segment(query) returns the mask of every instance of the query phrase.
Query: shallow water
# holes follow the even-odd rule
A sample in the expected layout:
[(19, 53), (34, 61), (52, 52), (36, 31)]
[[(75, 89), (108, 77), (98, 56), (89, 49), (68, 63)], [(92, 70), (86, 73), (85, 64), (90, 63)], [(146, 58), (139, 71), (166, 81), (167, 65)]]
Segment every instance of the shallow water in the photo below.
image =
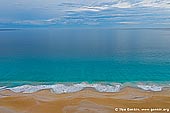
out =
[(96, 82), (118, 82), (116, 83), (125, 82), (148, 82), (146, 81), (159, 82), (170, 81), (170, 29), (21, 29), (17, 30), (4, 30), (0, 31), (0, 80), (1, 86), (15, 84), (20, 85), (22, 84), (42, 82), (51, 84), (61, 82), (87, 82), (91, 83)]

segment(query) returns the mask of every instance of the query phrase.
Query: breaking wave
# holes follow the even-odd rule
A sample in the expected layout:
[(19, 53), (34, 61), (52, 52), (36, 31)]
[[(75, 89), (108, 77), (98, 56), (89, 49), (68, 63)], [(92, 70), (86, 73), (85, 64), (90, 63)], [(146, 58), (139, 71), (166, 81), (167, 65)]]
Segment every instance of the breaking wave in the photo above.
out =
[(83, 82), (84, 83), (66, 84), (62, 83), (51, 85), (25, 85), (14, 87), (0, 87), (0, 91), (5, 90), (10, 90), (16, 93), (32, 93), (37, 92), (41, 90), (50, 90), (55, 93), (58, 94), (67, 93), (71, 93), (80, 91), (86, 88), (92, 88), (99, 92), (118, 92), (123, 88), (128, 86), (143, 89), (141, 90), (152, 91), (161, 91), (166, 87), (170, 87), (170, 85), (169, 84), (165, 86), (165, 85), (150, 84), (150, 85), (142, 83), (133, 85), (130, 86), (130, 85), (118, 83), (113, 83), (107, 84), (97, 83), (91, 84)]
[(101, 92), (118, 92), (120, 90), (121, 86), (121, 84), (110, 85), (94, 84), (82, 83), (78, 83), (80, 84), (75, 84), (69, 85), (63, 84), (47, 85), (36, 85), (38, 86), (27, 85), (19, 86), (11, 88), (5, 88), (12, 91), (18, 93), (22, 92), (23, 93), (32, 93), (42, 90), (46, 89), (50, 89), (55, 93), (59, 94), (64, 93), (68, 93), (77, 92), (82, 90), (86, 88), (93, 88), (98, 91)]

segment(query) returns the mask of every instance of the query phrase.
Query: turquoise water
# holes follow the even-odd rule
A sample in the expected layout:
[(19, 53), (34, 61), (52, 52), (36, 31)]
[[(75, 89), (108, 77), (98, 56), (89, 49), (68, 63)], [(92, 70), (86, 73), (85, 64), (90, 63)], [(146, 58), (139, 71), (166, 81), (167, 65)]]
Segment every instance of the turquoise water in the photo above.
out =
[(41, 82), (46, 83), (69, 82), (140, 82), (140, 81), (145, 82), (149, 81), (158, 82), (170, 81), (170, 29), (21, 29), (17, 30), (4, 30), (0, 31), (0, 84), (11, 84), (15, 83), (19, 84), (26, 83), (32, 83)]

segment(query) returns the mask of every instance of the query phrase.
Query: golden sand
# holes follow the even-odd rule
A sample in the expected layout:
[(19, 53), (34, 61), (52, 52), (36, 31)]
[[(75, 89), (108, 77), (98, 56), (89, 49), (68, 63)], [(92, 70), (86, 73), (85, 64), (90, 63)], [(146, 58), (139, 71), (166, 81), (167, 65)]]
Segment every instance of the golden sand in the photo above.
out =
[(1, 91), (0, 94), (0, 113), (152, 113), (150, 112), (157, 113), (165, 113), (169, 112), (170, 106), (170, 90), (165, 90), (161, 92), (153, 92), (145, 91), (138, 89), (128, 87), (123, 89), (120, 92), (116, 93), (100, 93), (90, 89), (86, 89), (82, 91), (74, 93), (62, 94), (55, 94), (49, 91), (50, 90), (45, 90), (30, 94), (16, 93), (7, 90), (5, 91)]

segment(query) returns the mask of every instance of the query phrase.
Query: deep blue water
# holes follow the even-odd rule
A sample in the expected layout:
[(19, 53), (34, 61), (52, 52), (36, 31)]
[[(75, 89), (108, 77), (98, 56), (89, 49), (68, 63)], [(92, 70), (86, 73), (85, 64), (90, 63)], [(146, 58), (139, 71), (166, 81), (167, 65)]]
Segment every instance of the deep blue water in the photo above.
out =
[(123, 82), (146, 81), (170, 81), (170, 29), (21, 29), (17, 30), (0, 30), (0, 83), (8, 82), (12, 83), (17, 82), (68, 82)]

